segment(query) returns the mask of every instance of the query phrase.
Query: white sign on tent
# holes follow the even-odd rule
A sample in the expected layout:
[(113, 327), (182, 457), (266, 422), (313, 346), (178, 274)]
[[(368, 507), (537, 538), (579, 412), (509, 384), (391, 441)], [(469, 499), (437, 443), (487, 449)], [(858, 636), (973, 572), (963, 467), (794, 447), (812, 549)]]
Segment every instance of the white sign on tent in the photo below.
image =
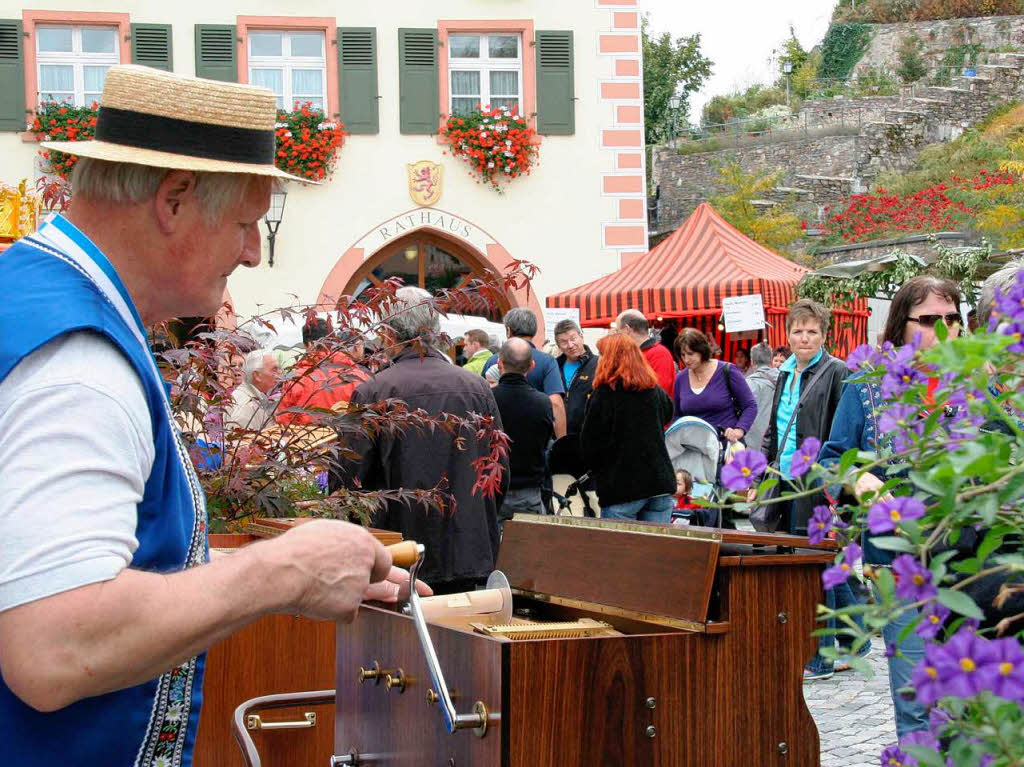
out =
[(567, 307), (565, 308), (543, 308), (543, 316), (545, 327), (546, 337), (553, 338), (554, 329), (558, 322), (566, 319), (570, 319), (579, 324), (580, 320), (580, 309), (575, 307), (571, 308)]
[(765, 328), (765, 316), (762, 296), (758, 294), (724, 298), (722, 303), (725, 331), (731, 333), (761, 330)]

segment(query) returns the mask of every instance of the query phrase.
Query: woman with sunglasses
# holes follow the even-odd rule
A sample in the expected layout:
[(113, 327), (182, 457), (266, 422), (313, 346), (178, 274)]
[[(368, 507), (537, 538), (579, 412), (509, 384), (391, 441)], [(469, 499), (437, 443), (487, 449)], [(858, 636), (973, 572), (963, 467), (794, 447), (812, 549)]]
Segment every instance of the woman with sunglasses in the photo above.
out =
[[(898, 347), (917, 341), (919, 349), (927, 349), (939, 342), (934, 329), (940, 318), (947, 324), (951, 338), (957, 336), (964, 324), (959, 311), (961, 296), (958, 286), (951, 281), (929, 275), (918, 275), (903, 285), (893, 298), (882, 340)], [(837, 463), (845, 452), (852, 448), (874, 452), (885, 446), (885, 435), (880, 432), (877, 421), (880, 411), (886, 406), (878, 381), (858, 382), (855, 377), (845, 387), (833, 420), (829, 439), (819, 453), (818, 462), (825, 466)], [(896, 691), (909, 684), (913, 667), (924, 656), (923, 640), (912, 631), (900, 642), (900, 634), (917, 615), (908, 609), (897, 620), (883, 627), (883, 636), (887, 647), (899, 647), (901, 657), (888, 658), (891, 691), (895, 710), (897, 735), (900, 739), (910, 732), (928, 729), (928, 713), (922, 705), (905, 699)], [(864, 472), (850, 490), (859, 497), (876, 492), (884, 485), (885, 469), (879, 468), (872, 473)], [(889, 565), (896, 554), (876, 548), (866, 534), (863, 544), (864, 564)], [(931, 395), (938, 383), (930, 380), (928, 390)]]

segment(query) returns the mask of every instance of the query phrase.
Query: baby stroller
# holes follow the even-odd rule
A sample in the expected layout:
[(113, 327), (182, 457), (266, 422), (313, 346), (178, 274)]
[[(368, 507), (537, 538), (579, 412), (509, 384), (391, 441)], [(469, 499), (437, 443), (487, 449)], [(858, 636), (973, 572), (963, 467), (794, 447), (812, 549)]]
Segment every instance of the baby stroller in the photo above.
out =
[(574, 479), (567, 487), (564, 496), (551, 489), (552, 499), (557, 502), (558, 508), (554, 513), (570, 515), (570, 499), (578, 493), (582, 501), (585, 517), (597, 517), (588, 491), (593, 485), (591, 478), (584, 465), (578, 435), (568, 435), (555, 441), (551, 446), (548, 457), (550, 475), (566, 474)]
[[(692, 498), (716, 502), (723, 500), (719, 491), (718, 480), (724, 453), (719, 433), (715, 428), (702, 419), (692, 416), (685, 416), (676, 420), (665, 432), (665, 443), (674, 471), (686, 470), (693, 478)], [(673, 521), (684, 520), (692, 524), (721, 527), (722, 518), (720, 509), (701, 508), (693, 509), (673, 510)]]

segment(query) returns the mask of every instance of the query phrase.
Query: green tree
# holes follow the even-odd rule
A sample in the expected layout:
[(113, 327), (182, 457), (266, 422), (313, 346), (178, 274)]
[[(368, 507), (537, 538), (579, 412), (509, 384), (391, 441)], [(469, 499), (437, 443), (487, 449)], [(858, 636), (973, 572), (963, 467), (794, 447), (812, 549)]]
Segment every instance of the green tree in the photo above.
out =
[(786, 249), (802, 235), (800, 220), (784, 205), (780, 204), (763, 213), (759, 212), (751, 201), (767, 197), (781, 179), (782, 171), (764, 174), (758, 172), (748, 173), (735, 161), (722, 166), (719, 172), (719, 181), (725, 192), (710, 199), (712, 207), (734, 227), (760, 244), (787, 255)]
[(808, 59), (809, 54), (802, 46), (796, 36), (794, 28), (790, 25), (790, 37), (782, 43), (782, 50), (778, 58), (779, 70), (780, 74), (785, 74), (787, 65), (790, 65), (790, 71), (794, 73), (798, 71)]
[(904, 83), (916, 82), (927, 74), (927, 66), (921, 53), (921, 40), (915, 35), (911, 35), (901, 40), (898, 51), (898, 58), (899, 64), (896, 73)]
[(675, 117), (677, 123), (685, 123), (688, 117), (688, 96), (699, 89), (712, 72), (712, 63), (700, 50), (701, 39), (699, 34), (673, 39), (667, 32), (656, 38), (650, 35), (648, 30), (649, 20), (645, 14), (641, 24), (644, 68), (644, 98), (645, 138), (647, 144), (658, 144), (668, 137), (670, 123), (673, 117), (668, 102), (674, 94), (680, 97), (681, 105)]

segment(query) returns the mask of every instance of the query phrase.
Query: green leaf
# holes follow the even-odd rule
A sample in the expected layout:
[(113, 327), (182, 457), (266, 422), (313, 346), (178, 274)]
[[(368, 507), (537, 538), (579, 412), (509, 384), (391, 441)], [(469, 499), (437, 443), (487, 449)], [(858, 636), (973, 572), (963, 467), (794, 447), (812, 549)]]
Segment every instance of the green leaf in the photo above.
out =
[(890, 569), (886, 568), (877, 568), (874, 583), (884, 605), (891, 602), (894, 594), (895, 586), (894, 578)]
[(858, 459), (859, 451), (857, 448), (851, 448), (843, 453), (838, 466), (837, 473), (841, 476), (846, 474), (853, 466)]
[(985, 526), (991, 526), (995, 521), (999, 508), (998, 498), (993, 494), (990, 493), (978, 498), (974, 508)]
[(982, 620), (984, 619), (984, 614), (971, 597), (962, 591), (950, 589), (939, 589), (937, 598), (939, 603), (945, 606), (955, 613), (971, 618)]
[(993, 529), (988, 532), (977, 550), (977, 557), (979, 564), (987, 559), (991, 554), (1002, 546), (1004, 537), (1004, 533), (1002, 529)]
[(849, 658), (848, 662), (851, 668), (866, 678), (872, 678), (874, 674), (873, 670), (866, 659), (854, 656)]
[(875, 537), (871, 538), (871, 543), (876, 547), (883, 550), (914, 553), (915, 549), (911, 542), (902, 537), (896, 536), (883, 536), (881, 537)]
[(907, 754), (913, 757), (921, 767), (946, 767), (946, 763), (943, 757), (933, 749), (925, 746), (912, 746), (901, 747)]

